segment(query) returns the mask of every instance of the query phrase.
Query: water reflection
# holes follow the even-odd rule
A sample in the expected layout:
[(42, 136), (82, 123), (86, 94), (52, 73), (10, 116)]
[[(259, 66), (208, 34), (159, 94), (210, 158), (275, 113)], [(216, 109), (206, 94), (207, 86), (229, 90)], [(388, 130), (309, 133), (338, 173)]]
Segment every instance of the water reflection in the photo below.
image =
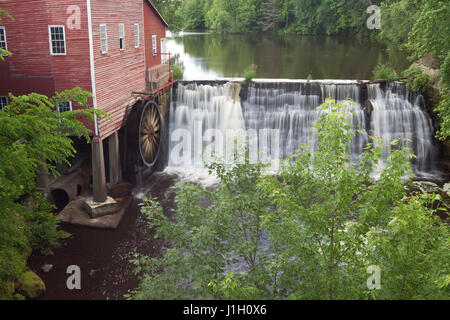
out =
[(285, 36), (269, 34), (224, 34), (184, 33), (178, 37), (169, 39), (167, 46), (169, 51), (173, 53), (179, 53), (185, 66), (185, 79), (213, 79), (223, 77), (242, 77), (247, 67), (251, 64), (256, 64), (258, 68), (257, 72), (258, 78), (274, 78), (305, 79), (310, 75), (315, 79), (371, 79), (374, 67), (379, 63), (389, 63), (399, 71), (406, 69), (408, 65), (406, 55), (398, 50), (386, 50), (375, 43), (336, 37), (316, 37), (289, 35)]

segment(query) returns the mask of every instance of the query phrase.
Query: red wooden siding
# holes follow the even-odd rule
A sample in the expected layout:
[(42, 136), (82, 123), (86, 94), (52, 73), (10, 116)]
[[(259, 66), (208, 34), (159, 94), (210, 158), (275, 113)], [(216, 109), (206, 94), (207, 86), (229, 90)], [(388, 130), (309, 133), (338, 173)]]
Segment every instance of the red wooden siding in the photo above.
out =
[[(61, 91), (78, 86), (87, 91), (92, 91), (89, 37), (86, 0), (0, 0), (0, 7), (15, 17), (14, 21), (3, 19), (6, 30), (8, 49), (14, 55), (0, 62), (0, 96), (6, 95), (10, 92), (16, 95), (36, 92), (51, 96), (56, 91)], [(91, 0), (94, 64), (97, 107), (107, 112), (115, 120), (103, 119), (99, 122), (99, 131), (101, 138), (105, 138), (121, 127), (126, 107), (133, 103), (132, 91), (143, 91), (145, 87), (145, 69), (161, 63), (161, 55), (152, 55), (152, 34), (157, 36), (157, 49), (160, 53), (160, 39), (165, 37), (165, 24), (146, 0)], [(55, 56), (50, 54), (48, 25), (65, 25), (66, 55)], [(67, 13), (68, 6), (77, 6), (80, 10), (80, 28), (71, 28), (68, 24), (71, 12)], [(101, 54), (100, 35), (100, 24), (107, 24), (107, 34), (108, 50), (106, 54)], [(125, 33), (125, 49), (119, 50), (119, 24), (123, 24)], [(137, 22), (139, 25), (140, 47), (135, 49), (134, 34), (134, 26)], [(90, 125), (91, 131), (94, 125)]]
[[(97, 106), (108, 113), (115, 121), (105, 119), (99, 122), (100, 135), (105, 138), (120, 128), (127, 105), (132, 101), (131, 91), (142, 91), (145, 87), (144, 37), (143, 32), (143, 0), (111, 0), (107, 1), (101, 0), (94, 0), (92, 4), (92, 16), (93, 38), (95, 61), (95, 70), (97, 98)], [(100, 41), (100, 24), (107, 24), (107, 31), (108, 53), (102, 55)], [(125, 49), (120, 51), (119, 42), (119, 24), (124, 24), (125, 34)], [(135, 49), (134, 40), (134, 23), (140, 23), (140, 47)]]
[(160, 53), (161, 49), (160, 39), (166, 37), (166, 30), (165, 26), (154, 10), (146, 2), (144, 6), (145, 42), (145, 50), (146, 68), (149, 69), (154, 66), (161, 64), (161, 55), (157, 54), (156, 56), (153, 56), (152, 45), (152, 36), (156, 35), (157, 52)]

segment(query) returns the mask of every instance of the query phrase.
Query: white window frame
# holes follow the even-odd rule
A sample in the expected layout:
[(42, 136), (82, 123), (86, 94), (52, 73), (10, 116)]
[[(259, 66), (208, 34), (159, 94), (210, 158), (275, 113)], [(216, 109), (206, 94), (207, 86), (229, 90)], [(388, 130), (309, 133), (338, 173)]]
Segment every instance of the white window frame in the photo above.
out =
[(134, 34), (135, 48), (139, 48), (140, 46), (140, 25), (138, 24), (134, 24)]
[[(62, 113), (65, 112), (74, 110), (72, 108), (72, 101), (68, 100), (70, 101), (60, 101), (63, 102), (68, 102), (69, 106), (69, 110), (60, 111), (62, 110), (60, 109), (61, 107), (59, 103), (57, 103), (57, 108), (58, 112)], [(68, 105), (64, 105), (64, 108), (68, 107), (66, 106)]]
[[(119, 48), (121, 51), (125, 50), (125, 29), (124, 24), (119, 24), (119, 44)], [(120, 47), (121, 46), (122, 44), (122, 47)]]
[[(7, 106), (9, 102), (8, 100), (8, 96), (0, 96), (0, 111), (3, 110), (4, 106)], [(3, 104), (2, 102), (4, 98), (6, 102), (6, 104)]]
[(153, 56), (156, 56), (157, 52), (157, 39), (156, 35), (152, 35), (152, 50)]
[[(50, 54), (53, 56), (63, 56), (67, 55), (66, 34), (65, 36), (65, 26), (63, 25), (50, 25), (48, 26), (49, 38)], [(64, 53), (54, 53), (53, 50), (52, 39), (52, 35), (51, 28), (62, 28), (63, 32), (64, 44)]]
[[(7, 43), (6, 30), (5, 26), (0, 26), (0, 30), (3, 30), (4, 40), (5, 38), (4, 42), (5, 46), (4, 50), (6, 50), (7, 52), (8, 48)], [(1, 55), (5, 55), (7, 54), (3, 54)]]
[[(100, 43), (101, 53), (103, 54), (107, 54), (108, 52), (108, 42), (107, 29), (107, 25), (105, 24), (100, 24), (99, 31)], [(102, 27), (106, 28), (105, 29), (105, 36), (104, 41), (105, 45), (105, 49), (104, 51), (102, 40)]]
[(167, 64), (169, 59), (168, 55), (166, 54), (167, 52), (167, 43), (166, 38), (161, 38), (160, 41), (161, 59), (161, 63), (163, 64)]

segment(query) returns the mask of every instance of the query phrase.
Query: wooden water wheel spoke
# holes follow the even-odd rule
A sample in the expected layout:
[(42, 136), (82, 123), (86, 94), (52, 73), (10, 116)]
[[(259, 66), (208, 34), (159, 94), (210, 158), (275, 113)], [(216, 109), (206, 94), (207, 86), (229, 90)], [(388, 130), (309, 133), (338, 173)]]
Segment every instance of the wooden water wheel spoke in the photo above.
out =
[(146, 104), (142, 113), (141, 118), (139, 130), (140, 131), (139, 140), (139, 145), (142, 159), (147, 166), (152, 166), (156, 161), (159, 154), (160, 143), (161, 129), (161, 118), (159, 110), (155, 102), (151, 101)]

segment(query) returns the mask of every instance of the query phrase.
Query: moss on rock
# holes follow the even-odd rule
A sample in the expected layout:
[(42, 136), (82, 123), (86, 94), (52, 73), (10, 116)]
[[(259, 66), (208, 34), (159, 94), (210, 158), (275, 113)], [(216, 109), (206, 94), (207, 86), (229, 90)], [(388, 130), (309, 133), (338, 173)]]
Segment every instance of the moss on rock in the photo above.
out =
[(63, 230), (58, 230), (57, 235), (58, 235), (58, 239), (67, 239), (73, 236), (72, 235), (72, 234)]
[(29, 298), (34, 298), (38, 297), (44, 293), (46, 289), (45, 285), (41, 278), (35, 273), (31, 271), (26, 271), (19, 279), (17, 285), (19, 291)]

